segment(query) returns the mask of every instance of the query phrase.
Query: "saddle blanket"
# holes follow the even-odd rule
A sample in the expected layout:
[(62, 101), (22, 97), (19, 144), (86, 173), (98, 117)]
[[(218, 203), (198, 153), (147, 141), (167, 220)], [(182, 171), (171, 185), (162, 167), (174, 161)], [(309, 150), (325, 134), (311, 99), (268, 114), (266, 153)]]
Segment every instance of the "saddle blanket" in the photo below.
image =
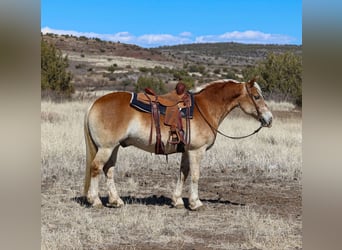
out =
[[(135, 93), (133, 92), (131, 97), (130, 104), (132, 106), (144, 112), (151, 113), (151, 105), (140, 101), (137, 98), (137, 93)], [(193, 118), (194, 102), (194, 98), (192, 93), (189, 93), (191, 99), (190, 114), (189, 118), (191, 119)], [(159, 104), (160, 112), (160, 114), (165, 115), (167, 107), (161, 104)], [(186, 117), (186, 108), (182, 108), (180, 111), (182, 117)]]

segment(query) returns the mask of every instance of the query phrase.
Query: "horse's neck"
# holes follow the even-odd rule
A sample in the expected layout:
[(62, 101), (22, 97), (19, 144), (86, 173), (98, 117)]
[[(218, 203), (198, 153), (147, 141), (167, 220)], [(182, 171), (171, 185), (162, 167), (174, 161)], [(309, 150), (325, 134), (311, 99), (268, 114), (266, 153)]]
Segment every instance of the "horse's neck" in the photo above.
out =
[(208, 115), (209, 115), (211, 122), (213, 126), (218, 127), (220, 124), (229, 113), (233, 109), (238, 105), (236, 99), (240, 92), (241, 86), (234, 84), (229, 85), (224, 84), (216, 86), (217, 88), (212, 87), (205, 90), (198, 94), (198, 100), (201, 111)]

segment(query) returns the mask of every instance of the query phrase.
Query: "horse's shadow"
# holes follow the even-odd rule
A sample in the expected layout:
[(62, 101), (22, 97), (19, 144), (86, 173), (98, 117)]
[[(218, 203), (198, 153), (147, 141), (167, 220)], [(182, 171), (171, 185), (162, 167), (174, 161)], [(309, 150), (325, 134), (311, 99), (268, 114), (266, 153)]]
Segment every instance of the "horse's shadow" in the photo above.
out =
[[(138, 204), (148, 205), (159, 206), (166, 206), (173, 207), (171, 199), (162, 195), (160, 196), (153, 195), (145, 197), (144, 197), (124, 196), (120, 198), (124, 201), (125, 205)], [(231, 205), (238, 206), (245, 206), (245, 204), (241, 203), (232, 202), (228, 200), (214, 199), (204, 199), (200, 200), (204, 203), (219, 204)], [(71, 199), (73, 201), (81, 205), (81, 206), (89, 208), (91, 205), (84, 196), (78, 196), (80, 197), (75, 197)], [(108, 197), (100, 197), (102, 204), (106, 207), (113, 207), (109, 205), (107, 205), (108, 203)], [(189, 206), (189, 199), (187, 198), (183, 198), (184, 206), (186, 209), (190, 209)]]

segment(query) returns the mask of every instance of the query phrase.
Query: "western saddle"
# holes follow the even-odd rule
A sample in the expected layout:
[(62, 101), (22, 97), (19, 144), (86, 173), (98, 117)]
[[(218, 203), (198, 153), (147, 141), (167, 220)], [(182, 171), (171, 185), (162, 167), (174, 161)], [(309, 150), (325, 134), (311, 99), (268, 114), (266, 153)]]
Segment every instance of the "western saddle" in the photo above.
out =
[[(166, 107), (164, 121), (164, 125), (170, 126), (169, 137), (167, 143), (168, 145), (177, 149), (177, 152), (184, 152), (184, 146), (190, 144), (190, 111), (191, 101), (190, 94), (186, 90), (185, 83), (179, 82), (174, 90), (164, 95), (157, 95), (152, 89), (148, 88), (145, 89), (145, 93), (138, 93), (137, 99), (142, 102), (149, 103), (151, 106), (151, 128), (149, 142), (151, 145), (152, 141), (153, 127), (155, 127), (156, 133), (156, 137), (155, 154), (165, 154), (165, 146), (161, 139), (160, 124), (160, 105)], [(185, 109), (186, 130), (183, 129), (181, 109)]]

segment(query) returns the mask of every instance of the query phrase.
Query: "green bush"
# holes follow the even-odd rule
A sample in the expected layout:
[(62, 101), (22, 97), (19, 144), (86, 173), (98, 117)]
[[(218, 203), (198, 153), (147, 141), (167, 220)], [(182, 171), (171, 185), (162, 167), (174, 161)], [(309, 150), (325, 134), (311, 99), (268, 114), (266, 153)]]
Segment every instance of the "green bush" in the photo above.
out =
[(150, 71), (150, 69), (146, 67), (139, 67), (139, 71), (143, 73), (146, 73)]
[(53, 44), (50, 44), (42, 39), (41, 42), (41, 84), (42, 96), (48, 95), (51, 97), (70, 97), (74, 90), (73, 84), (71, 82), (72, 74), (66, 70), (68, 66), (68, 56), (63, 57), (62, 52), (56, 48)]
[(275, 100), (280, 101), (287, 101), (295, 103), (301, 106), (302, 94), (302, 59), (301, 57), (290, 52), (285, 53), (281, 54), (270, 53), (265, 60), (261, 62), (255, 67), (251, 67), (244, 69), (243, 73), (244, 77), (244, 80), (249, 80), (258, 75), (258, 82), (261, 83), (263, 90), (268, 97)]
[(165, 85), (160, 78), (140, 76), (138, 79), (136, 84), (135, 85), (135, 90), (136, 92), (140, 92), (144, 91), (145, 88), (150, 88), (154, 90), (156, 94), (163, 94), (167, 92)]
[(120, 84), (123, 88), (123, 90), (126, 90), (129, 85), (131, 85), (132, 81), (131, 83), (131, 80), (127, 79), (125, 79), (121, 81)]
[(117, 68), (117, 64), (115, 63), (111, 65), (106, 69), (111, 73), (113, 73)]
[(222, 69), (218, 68), (216, 70), (215, 68), (213, 72), (216, 74), (220, 74), (221, 70)]
[(236, 76), (234, 72), (230, 71), (226, 71), (225, 74), (222, 74), (222, 77), (226, 79), (236, 79)]
[(198, 72), (202, 74), (205, 72), (205, 66), (203, 65), (191, 65), (189, 66), (188, 67), (188, 71), (191, 72)]
[(178, 80), (183, 82), (186, 86), (188, 90), (192, 88), (193, 88), (194, 84), (195, 81), (193, 77), (189, 75), (187, 71), (182, 69), (180, 70), (173, 70), (173, 75), (174, 79), (178, 79)]

